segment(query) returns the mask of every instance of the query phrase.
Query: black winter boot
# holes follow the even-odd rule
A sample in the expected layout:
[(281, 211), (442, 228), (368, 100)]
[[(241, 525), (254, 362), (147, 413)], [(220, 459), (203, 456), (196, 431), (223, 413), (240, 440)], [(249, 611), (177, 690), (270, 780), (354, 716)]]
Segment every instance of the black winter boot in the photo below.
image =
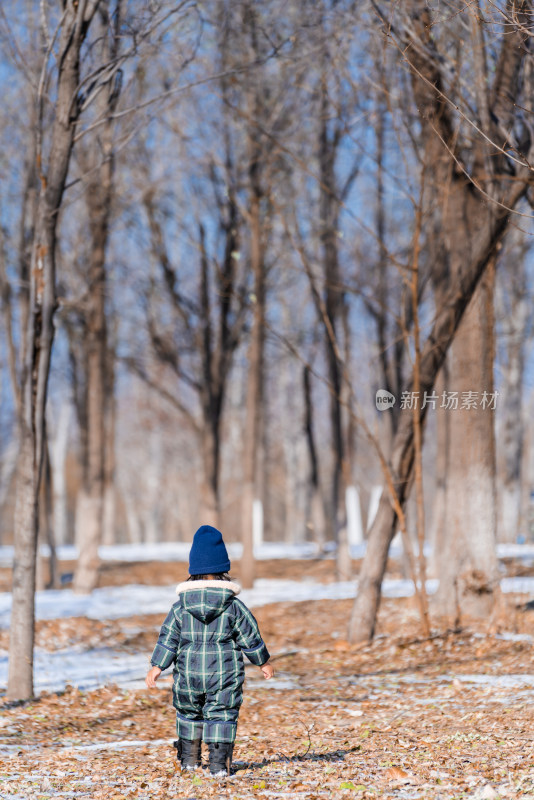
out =
[(217, 776), (230, 775), (230, 771), (232, 760), (233, 750), (234, 744), (225, 742), (216, 743), (208, 742), (209, 754), (209, 766), (211, 774)]
[(182, 769), (194, 769), (200, 765), (201, 761), (201, 739), (193, 740), (180, 739), (173, 743), (177, 751), (177, 758), (180, 760)]

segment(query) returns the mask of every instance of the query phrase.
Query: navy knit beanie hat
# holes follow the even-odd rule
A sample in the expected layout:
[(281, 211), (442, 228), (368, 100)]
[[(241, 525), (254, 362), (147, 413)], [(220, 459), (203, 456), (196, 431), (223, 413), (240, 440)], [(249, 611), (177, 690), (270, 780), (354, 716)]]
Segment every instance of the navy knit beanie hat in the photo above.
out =
[(208, 525), (203, 525), (195, 533), (189, 557), (189, 574), (194, 575), (217, 574), (229, 571), (231, 563), (220, 531), (213, 527)]

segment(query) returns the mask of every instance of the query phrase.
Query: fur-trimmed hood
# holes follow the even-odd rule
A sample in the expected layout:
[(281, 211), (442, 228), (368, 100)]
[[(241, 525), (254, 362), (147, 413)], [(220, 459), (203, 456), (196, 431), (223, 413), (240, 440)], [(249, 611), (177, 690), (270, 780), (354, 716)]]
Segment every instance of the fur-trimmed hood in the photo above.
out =
[(178, 584), (175, 590), (177, 595), (190, 590), (208, 588), (215, 588), (230, 589), (235, 596), (240, 593), (241, 587), (236, 583), (232, 581), (220, 580), (214, 580), (204, 579), (206, 580), (185, 581)]
[(204, 623), (208, 623), (222, 614), (240, 591), (240, 586), (234, 582), (221, 580), (199, 580), (182, 582), (176, 588), (176, 592), (179, 596), (183, 609)]

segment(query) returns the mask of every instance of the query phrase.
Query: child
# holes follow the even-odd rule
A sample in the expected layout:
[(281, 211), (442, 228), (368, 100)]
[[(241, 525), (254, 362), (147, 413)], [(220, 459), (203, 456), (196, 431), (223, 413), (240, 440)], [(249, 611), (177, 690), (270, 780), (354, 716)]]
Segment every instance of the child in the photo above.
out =
[(241, 588), (229, 579), (230, 561), (220, 531), (204, 524), (195, 534), (189, 558), (189, 580), (177, 586), (178, 601), (173, 605), (163, 624), (151, 660), (152, 667), (146, 677), (146, 686), (152, 689), (162, 671), (174, 663), (173, 704), (177, 711), (178, 756), (183, 769), (193, 769), (200, 764), (202, 739), (208, 744), (210, 772), (215, 775), (229, 774), (244, 680), (243, 652), (253, 664), (257, 665), (268, 680), (275, 673), (269, 661), (269, 653), (261, 637), (256, 620), (247, 607), (236, 596)]

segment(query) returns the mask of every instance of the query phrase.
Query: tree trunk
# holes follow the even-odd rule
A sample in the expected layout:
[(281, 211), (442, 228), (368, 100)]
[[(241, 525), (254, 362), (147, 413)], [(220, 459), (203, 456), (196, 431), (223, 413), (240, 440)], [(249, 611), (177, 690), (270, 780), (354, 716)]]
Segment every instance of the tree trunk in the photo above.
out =
[[(117, 86), (108, 84), (107, 91), (102, 91), (95, 105), (101, 114), (107, 118), (93, 147), (92, 156), (85, 160), (85, 167), (92, 177), (87, 186), (85, 196), (88, 212), (91, 241), (86, 321), (87, 370), (86, 374), (87, 410), (87, 462), (84, 466), (84, 482), (79, 500), (81, 513), (78, 518), (81, 526), (76, 535), (79, 553), (73, 586), (75, 592), (85, 594), (91, 592), (98, 583), (99, 560), (98, 551), (103, 535), (105, 478), (107, 390), (109, 386), (106, 373), (107, 359), (106, 292), (106, 257), (113, 192), (114, 155), (113, 150), (113, 121), (111, 116), (117, 104), (119, 92)], [(102, 64), (117, 56), (121, 18), (121, 0), (116, 5), (112, 40), (109, 44), (109, 29), (111, 22), (107, 10), (102, 13), (101, 27), (102, 37)]]
[(104, 487), (104, 406), (103, 355), (102, 351), (105, 344), (101, 330), (90, 333), (89, 358), (87, 377), (89, 386), (88, 409), (88, 461), (84, 482), (78, 500), (77, 523), (79, 527), (75, 534), (79, 552), (73, 587), (75, 592), (83, 594), (91, 592), (97, 586), (99, 565), (98, 548), (102, 537)]
[(102, 538), (104, 483), (105, 432), (104, 425), (106, 400), (105, 395), (106, 331), (105, 308), (105, 255), (111, 183), (102, 185), (107, 196), (100, 205), (95, 186), (88, 193), (88, 201), (92, 218), (91, 230), (92, 234), (91, 262), (89, 272), (89, 284), (87, 328), (87, 461), (84, 471), (84, 480), (78, 501), (80, 508), (77, 520), (80, 527), (75, 534), (79, 552), (73, 587), (77, 593), (88, 593), (97, 585), (99, 564), (98, 547)]
[[(449, 472), (447, 476), (447, 534), (444, 551), (440, 553), (439, 564), (440, 586), (436, 600), (439, 610), (459, 623), (458, 615), (467, 614), (486, 619), (492, 610), (498, 588), (498, 575), (496, 553), (495, 454), (494, 439), (494, 413), (489, 402), (484, 409), (483, 391), (489, 399), (493, 392), (493, 297), (494, 267), (490, 264), (466, 311), (451, 348), (450, 369), (450, 386), (459, 393), (459, 408), (449, 410), (450, 453)], [(475, 408), (462, 408), (462, 403), (470, 392), (477, 392)]]
[(70, 402), (66, 402), (61, 405), (55, 431), (54, 439), (50, 444), (50, 452), (52, 475), (53, 499), (53, 517), (54, 537), (57, 545), (65, 545), (68, 540), (68, 517), (67, 504), (66, 463), (68, 448), (68, 437), (72, 408)]
[[(351, 575), (351, 565), (348, 544), (344, 503), (344, 442), (341, 405), (343, 384), (340, 360), (337, 348), (338, 328), (341, 324), (344, 299), (341, 284), (338, 250), (339, 200), (335, 172), (335, 165), (340, 133), (338, 127), (331, 133), (329, 129), (330, 107), (324, 65), (321, 83), (321, 116), (319, 134), (319, 163), (321, 179), (320, 190), (320, 215), (322, 250), (322, 261), (325, 291), (325, 312), (327, 317), (325, 331), (325, 341), (330, 393), (331, 455), (332, 461), (330, 535), (336, 542), (336, 572), (339, 580), (348, 580)], [(326, 65), (326, 53), (322, 54)]]
[[(397, 516), (391, 503), (389, 494), (386, 490), (381, 497), (378, 510), (367, 542), (367, 546), (360, 574), (357, 597), (353, 606), (349, 627), (349, 641), (356, 642), (371, 640), (374, 635), (382, 583), (386, 568), (389, 549), (392, 540), (396, 532)], [(400, 499), (405, 500), (401, 495)]]
[(7, 697), (11, 700), (22, 700), (33, 696), (33, 668), (34, 622), (38, 525), (38, 500), (37, 473), (34, 463), (34, 438), (24, 421), (21, 432), (21, 439), (18, 463), (14, 522), (15, 538), (12, 590), (12, 609), (10, 625), (9, 665)]
[(22, 392), (21, 447), (17, 478), (15, 509), (15, 548), (14, 557), (8, 688), (8, 699), (27, 699), (33, 692), (34, 597), (36, 586), (36, 566), (39, 523), (39, 496), (45, 445), (45, 413), (48, 379), (53, 337), (53, 314), (55, 306), (55, 232), (57, 211), (60, 205), (71, 146), (71, 138), (57, 135), (58, 150), (54, 154), (58, 161), (56, 179), (54, 193), (46, 191), (40, 203), (39, 217), (32, 259), (31, 297), (26, 350), (28, 360), (23, 367)]
[(502, 401), (503, 405), (502, 440), (502, 457), (503, 465), (500, 486), (498, 526), (498, 540), (505, 542), (516, 542), (521, 526), (522, 486), (522, 466), (524, 447), (523, 395), (524, 379), (524, 339), (529, 310), (529, 304), (525, 294), (520, 294), (512, 304), (510, 317), (506, 320), (507, 329), (506, 338), (506, 362), (503, 368), (503, 382)]
[(4, 451), (0, 471), (0, 519), (5, 520), (6, 516), (5, 511), (5, 506), (10, 496), (16, 470), (19, 448), (19, 430), (13, 435), (16, 437), (9, 442)]
[(42, 503), (42, 507), (40, 523), (45, 532), (45, 539), (49, 549), (48, 564), (48, 579), (44, 584), (44, 589), (53, 589), (58, 588), (59, 580), (56, 547), (55, 531), (53, 521), (53, 514), (54, 510), (53, 503), (52, 474), (48, 442), (44, 456), (45, 460), (43, 472)]
[(433, 502), (431, 528), (429, 537), (432, 548), (431, 570), (434, 577), (439, 577), (440, 571), (440, 555), (445, 549), (446, 534), (447, 478), (449, 474), (450, 454), (450, 428), (451, 412), (442, 407), (443, 393), (450, 391), (450, 381), (448, 375), (448, 360), (446, 359), (436, 379), (436, 393), (439, 399), (436, 405), (436, 449), (435, 472), (435, 490)]
[[(241, 580), (244, 588), (249, 588), (253, 586), (255, 571), (252, 522), (254, 501), (264, 502), (263, 491), (263, 412), (265, 319), (265, 276), (261, 238), (260, 207), (260, 193), (257, 189), (253, 194), (250, 212), (251, 238), (251, 262), (254, 280), (253, 320), (248, 355), (248, 368), (245, 429), (244, 435), (242, 508), (242, 537), (243, 549), (241, 565)], [(258, 168), (253, 161), (253, 169)]]
[[(203, 475), (201, 491), (201, 524), (208, 524), (218, 528), (220, 511), (219, 504), (220, 440), (220, 430), (226, 374), (224, 365), (227, 355), (225, 351), (227, 345), (225, 331), (227, 308), (225, 294), (231, 290), (232, 280), (227, 271), (233, 268), (227, 263), (233, 261), (231, 253), (225, 261), (225, 276), (228, 280), (228, 285), (221, 285), (221, 313), (220, 317), (221, 333), (216, 354), (214, 351), (210, 289), (210, 270), (206, 251), (204, 227), (200, 225), (200, 236), (201, 264), (199, 295), (202, 312), (200, 333), (203, 373), (200, 392), (200, 397), (203, 415), (203, 426), (201, 432)], [(233, 204), (231, 213), (236, 213)]]
[(115, 348), (108, 347), (108, 365), (106, 371), (107, 382), (106, 401), (106, 419), (105, 426), (106, 434), (105, 457), (105, 484), (103, 518), (103, 536), (102, 540), (104, 545), (111, 545), (116, 544), (116, 518), (115, 455), (116, 407), (114, 388), (115, 380), (114, 370)]

